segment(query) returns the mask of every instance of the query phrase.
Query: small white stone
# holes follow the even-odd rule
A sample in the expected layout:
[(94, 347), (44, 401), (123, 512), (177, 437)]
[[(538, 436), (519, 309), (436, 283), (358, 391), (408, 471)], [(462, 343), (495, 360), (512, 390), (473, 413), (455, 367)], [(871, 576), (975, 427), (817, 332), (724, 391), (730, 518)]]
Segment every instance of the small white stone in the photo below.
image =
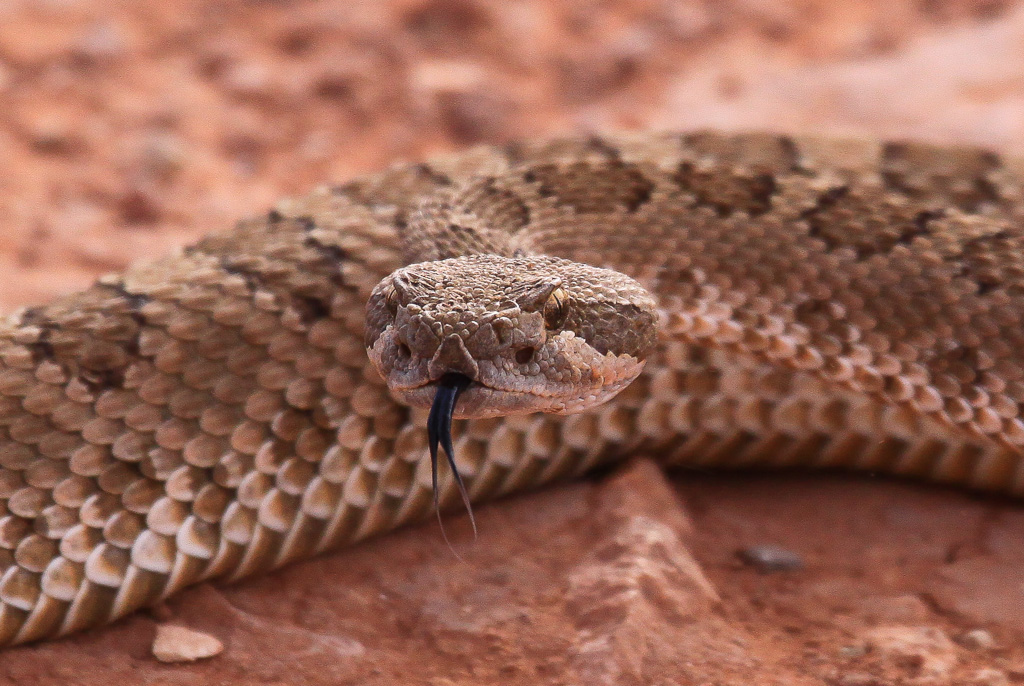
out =
[(838, 652), (840, 656), (845, 659), (853, 659), (862, 657), (867, 654), (868, 648), (866, 645), (861, 643), (862, 644), (853, 644), (840, 647)]
[(975, 629), (965, 633), (959, 637), (958, 642), (965, 647), (974, 650), (986, 650), (994, 648), (996, 644), (995, 640), (991, 633), (983, 629)]
[(224, 647), (222, 642), (212, 635), (184, 627), (172, 625), (159, 625), (152, 649), (154, 655), (159, 661), (167, 663), (190, 662), (215, 656), (222, 652)]
[(1011, 683), (1006, 673), (994, 668), (984, 668), (975, 672), (972, 676), (970, 683), (973, 686), (1007, 686)]
[(866, 631), (863, 637), (870, 648), (884, 660), (898, 662), (908, 659), (912, 659), (920, 663), (921, 676), (935, 680), (947, 680), (957, 660), (956, 650), (952, 641), (938, 627), (924, 626), (897, 626), (877, 627)]

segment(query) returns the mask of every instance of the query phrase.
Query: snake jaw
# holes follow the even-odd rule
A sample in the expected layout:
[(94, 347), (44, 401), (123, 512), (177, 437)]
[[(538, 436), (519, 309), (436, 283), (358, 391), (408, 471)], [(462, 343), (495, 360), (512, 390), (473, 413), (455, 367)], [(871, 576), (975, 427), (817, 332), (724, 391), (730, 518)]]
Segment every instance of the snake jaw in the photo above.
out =
[[(452, 417), (459, 419), (476, 419), (544, 412), (554, 414), (571, 414), (580, 412), (611, 399), (632, 382), (642, 371), (646, 362), (634, 359), (611, 359), (599, 382), (579, 385), (570, 393), (542, 389), (526, 390), (521, 388), (503, 389), (476, 379), (461, 392)], [(436, 398), (439, 382), (425, 379), (416, 385), (400, 386), (389, 384), (390, 393), (402, 403), (416, 407), (431, 408)]]

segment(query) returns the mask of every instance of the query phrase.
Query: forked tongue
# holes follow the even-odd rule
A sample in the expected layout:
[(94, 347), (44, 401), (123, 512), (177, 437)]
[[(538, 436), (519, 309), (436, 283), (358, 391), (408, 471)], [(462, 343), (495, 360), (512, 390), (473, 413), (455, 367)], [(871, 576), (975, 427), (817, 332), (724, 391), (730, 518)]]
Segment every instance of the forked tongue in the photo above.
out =
[(434, 504), (442, 534), (447, 544), (451, 548), (442, 521), (439, 507), (438, 466), (437, 452), (439, 443), (443, 449), (470, 520), (475, 538), (477, 531), (469, 497), (455, 463), (451, 433), (453, 414), (457, 399), (472, 381), (465, 375), (454, 373), (447, 373), (438, 382), (438, 388), (430, 410), (427, 422), (429, 451), (431, 459), (432, 481)]

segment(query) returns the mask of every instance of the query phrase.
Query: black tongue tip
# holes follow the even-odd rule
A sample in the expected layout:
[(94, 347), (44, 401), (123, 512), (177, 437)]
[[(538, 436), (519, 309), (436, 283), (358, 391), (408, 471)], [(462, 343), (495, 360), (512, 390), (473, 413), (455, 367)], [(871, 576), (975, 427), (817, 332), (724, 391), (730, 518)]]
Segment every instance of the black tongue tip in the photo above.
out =
[[(470, 378), (462, 374), (449, 373), (439, 378), (437, 391), (427, 421), (429, 451), (431, 458), (432, 481), (434, 504), (440, 521), (438, 481), (438, 465), (437, 454), (439, 444), (444, 451), (465, 507), (469, 515), (475, 538), (477, 530), (468, 494), (456, 466), (453, 449), (451, 431), (454, 410), (458, 397), (472, 382)], [(442, 523), (442, 534), (447, 538)]]

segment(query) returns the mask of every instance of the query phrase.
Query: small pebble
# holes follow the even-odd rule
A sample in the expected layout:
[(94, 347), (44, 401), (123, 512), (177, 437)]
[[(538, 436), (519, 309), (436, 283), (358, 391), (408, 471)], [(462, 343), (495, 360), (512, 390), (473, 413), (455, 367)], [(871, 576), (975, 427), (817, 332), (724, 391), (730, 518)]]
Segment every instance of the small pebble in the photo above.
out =
[(992, 668), (984, 668), (978, 670), (972, 675), (970, 683), (973, 686), (1007, 686), (1011, 683), (1007, 674), (1000, 670)]
[(41, 153), (56, 155), (68, 155), (72, 154), (82, 147), (82, 141), (75, 129), (75, 125), (67, 118), (60, 115), (42, 115), (27, 124), (26, 128), (31, 144), (35, 150)]
[(189, 156), (183, 139), (174, 133), (167, 131), (153, 131), (145, 135), (139, 162), (139, 170), (144, 176), (161, 180), (170, 179), (184, 167)]
[(266, 98), (272, 97), (275, 85), (272, 78), (272, 72), (268, 67), (255, 63), (232, 65), (225, 75), (225, 86), (232, 95), (243, 98)]
[(867, 673), (859, 672), (854, 672), (841, 675), (836, 682), (837, 686), (882, 686), (880, 682), (873, 676)]
[(958, 642), (965, 647), (974, 650), (986, 650), (994, 648), (997, 643), (991, 633), (983, 629), (975, 629), (965, 633), (959, 637)]
[(871, 653), (882, 663), (897, 668), (913, 665), (916, 673), (922, 683), (930, 681), (945, 683), (949, 681), (950, 675), (958, 660), (956, 646), (942, 630), (933, 626), (912, 626), (890, 625), (876, 627), (865, 630), (862, 634), (862, 638), (868, 646)]
[(118, 208), (121, 219), (128, 224), (151, 224), (160, 219), (163, 210), (159, 194), (155, 192), (153, 188), (143, 184), (135, 184), (127, 188), (118, 200)]
[(158, 625), (152, 648), (153, 654), (160, 662), (169, 663), (190, 662), (215, 656), (222, 652), (224, 647), (222, 642), (212, 635), (184, 627), (172, 625)]
[(796, 553), (777, 545), (764, 544), (762, 545), (754, 545), (743, 548), (738, 551), (739, 559), (763, 573), (770, 573), (797, 570), (803, 568), (803, 559)]
[(114, 24), (97, 24), (88, 28), (86, 32), (77, 42), (74, 49), (75, 53), (82, 58), (92, 62), (107, 61), (114, 59), (122, 55), (126, 49), (126, 40), (120, 29)]
[(421, 90), (436, 92), (467, 92), (475, 89), (487, 81), (487, 74), (483, 65), (469, 61), (427, 61), (414, 65), (410, 79), (414, 87)]

